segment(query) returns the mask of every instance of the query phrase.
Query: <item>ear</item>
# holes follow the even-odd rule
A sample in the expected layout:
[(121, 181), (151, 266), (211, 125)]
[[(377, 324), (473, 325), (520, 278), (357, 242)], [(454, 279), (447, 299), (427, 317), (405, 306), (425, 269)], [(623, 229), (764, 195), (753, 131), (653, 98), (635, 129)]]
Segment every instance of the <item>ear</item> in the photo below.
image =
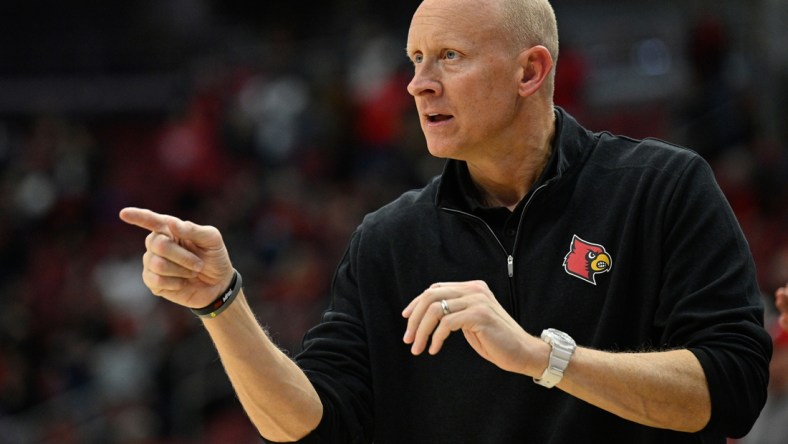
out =
[(521, 67), (521, 76), (518, 90), (520, 95), (524, 97), (530, 96), (537, 92), (548, 77), (553, 67), (554, 62), (550, 53), (544, 46), (538, 45), (522, 51), (518, 56), (518, 61)]

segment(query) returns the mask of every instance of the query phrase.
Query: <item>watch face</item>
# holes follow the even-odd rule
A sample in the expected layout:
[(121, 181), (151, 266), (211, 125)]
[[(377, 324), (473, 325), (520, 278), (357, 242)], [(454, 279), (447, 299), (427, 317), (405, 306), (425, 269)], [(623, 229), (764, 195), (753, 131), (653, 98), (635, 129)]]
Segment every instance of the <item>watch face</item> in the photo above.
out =
[(557, 339), (562, 341), (564, 342), (568, 342), (574, 344), (574, 340), (567, 334), (559, 330), (558, 330), (551, 328), (546, 330), (547, 333), (550, 334)]

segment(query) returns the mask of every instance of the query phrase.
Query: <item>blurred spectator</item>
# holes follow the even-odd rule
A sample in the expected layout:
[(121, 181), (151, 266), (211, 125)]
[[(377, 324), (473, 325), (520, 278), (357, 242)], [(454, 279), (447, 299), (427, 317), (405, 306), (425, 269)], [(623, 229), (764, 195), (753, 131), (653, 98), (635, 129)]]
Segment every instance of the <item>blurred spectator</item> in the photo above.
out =
[(775, 346), (770, 367), (769, 395), (766, 405), (751, 432), (740, 442), (744, 444), (781, 444), (785, 442), (788, 419), (788, 329), (783, 329), (775, 323), (773, 332)]
[(686, 145), (692, 148), (712, 163), (729, 149), (748, 144), (753, 138), (753, 124), (747, 96), (742, 94), (735, 82), (728, 30), (719, 18), (713, 15), (704, 15), (691, 27), (689, 37), (688, 58), (691, 68), (692, 79), (685, 107), (680, 116)]
[(587, 107), (585, 93), (585, 81), (588, 71), (584, 54), (565, 43), (560, 49), (559, 63), (556, 68), (554, 101), (556, 105), (565, 109), (572, 115), (581, 122), (585, 120), (587, 116)]

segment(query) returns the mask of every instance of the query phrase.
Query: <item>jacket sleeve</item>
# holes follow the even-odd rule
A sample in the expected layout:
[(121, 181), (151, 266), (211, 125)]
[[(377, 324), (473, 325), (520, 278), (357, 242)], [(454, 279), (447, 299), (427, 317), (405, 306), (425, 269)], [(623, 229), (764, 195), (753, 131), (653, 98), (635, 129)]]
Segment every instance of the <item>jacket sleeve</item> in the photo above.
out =
[(693, 156), (678, 180), (664, 217), (663, 273), (659, 319), (663, 320), (665, 344), (686, 347), (696, 355), (705, 373), (711, 398), (711, 417), (703, 433), (735, 437), (744, 436), (750, 430), (766, 401), (768, 380), (768, 367), (772, 351), (772, 341), (763, 326), (763, 303), (757, 284), (754, 263), (747, 243), (732, 210), (721, 192), (707, 163), (698, 156)]
[(305, 373), (316, 390), (323, 404), (323, 416), (317, 428), (298, 442), (303, 443), (371, 443), (372, 417), (372, 392), (367, 340), (361, 312), (358, 291), (354, 274), (356, 267), (354, 263), (360, 237), (357, 231), (352, 237), (350, 245), (336, 271), (332, 282), (330, 307), (323, 315), (321, 322), (307, 332), (303, 340), (301, 352), (294, 359)]

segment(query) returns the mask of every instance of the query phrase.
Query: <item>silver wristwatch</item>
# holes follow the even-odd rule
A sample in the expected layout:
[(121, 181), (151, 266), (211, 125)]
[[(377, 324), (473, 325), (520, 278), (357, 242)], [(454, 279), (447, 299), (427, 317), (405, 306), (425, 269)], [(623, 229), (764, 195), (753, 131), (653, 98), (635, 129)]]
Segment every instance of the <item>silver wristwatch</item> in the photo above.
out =
[(547, 367), (539, 379), (534, 378), (534, 382), (550, 389), (560, 382), (572, 356), (576, 348), (576, 343), (570, 336), (565, 333), (555, 329), (550, 328), (542, 331), (541, 335), (541, 339), (551, 346), (551, 350)]

